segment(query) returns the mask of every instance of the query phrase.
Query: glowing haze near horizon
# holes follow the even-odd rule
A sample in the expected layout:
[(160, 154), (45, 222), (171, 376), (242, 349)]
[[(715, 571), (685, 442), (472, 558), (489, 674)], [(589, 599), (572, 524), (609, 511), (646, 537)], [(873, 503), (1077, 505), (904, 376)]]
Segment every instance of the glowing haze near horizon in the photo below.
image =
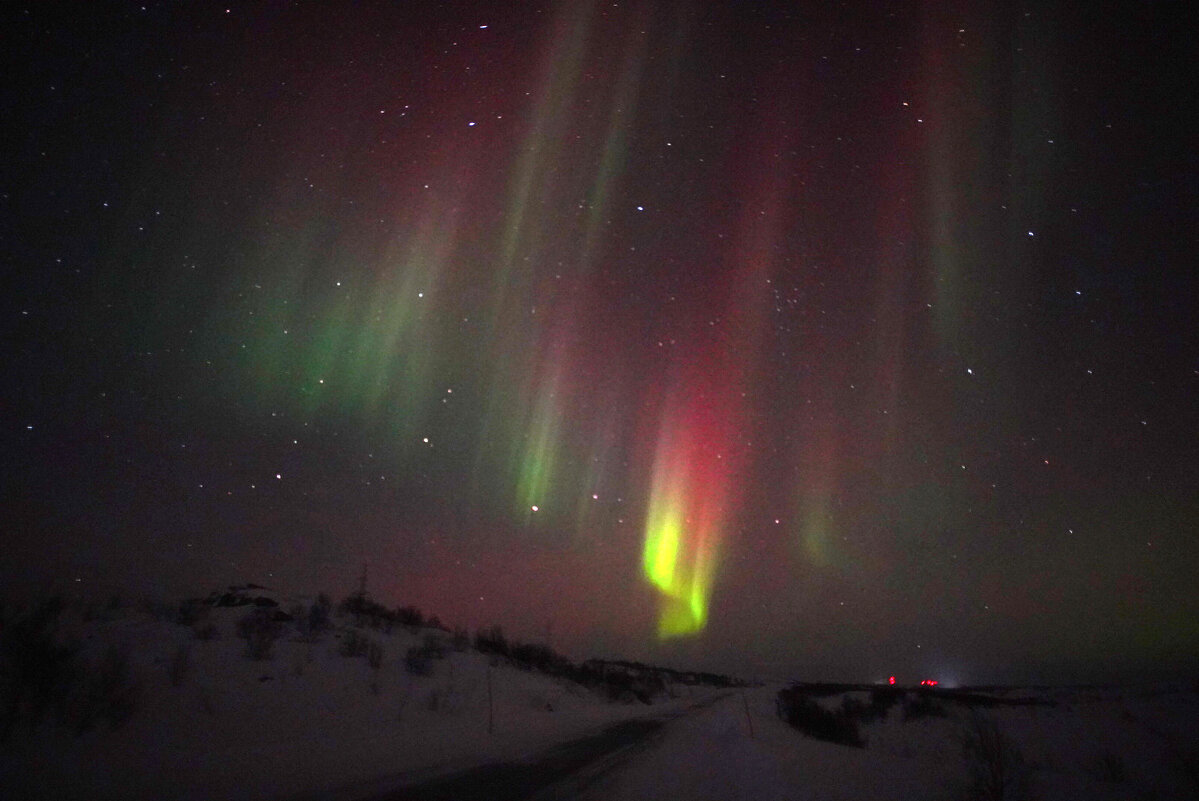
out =
[(185, 594), (248, 580), (296, 592), (348, 592), (366, 564), (372, 595), (470, 625), (493, 623), (577, 655), (627, 656), (764, 675), (854, 679), (1079, 680), (1193, 670), (1199, 650), (1195, 332), (1190, 328), (1195, 184), (1179, 140), (1142, 138), (1185, 118), (1141, 62), (1173, 44), (1160, 19), (1077, 24), (1064, 9), (1002, 5), (627, 3), (566, 3), (148, 6), (87, 18), (8, 8), (5, 25), (24, 43), (9, 64), (22, 133), (19, 157), (5, 169), (5, 251), (22, 276), (4, 309), (11, 334), (6, 472), (14, 581), (98, 594), (119, 586)]

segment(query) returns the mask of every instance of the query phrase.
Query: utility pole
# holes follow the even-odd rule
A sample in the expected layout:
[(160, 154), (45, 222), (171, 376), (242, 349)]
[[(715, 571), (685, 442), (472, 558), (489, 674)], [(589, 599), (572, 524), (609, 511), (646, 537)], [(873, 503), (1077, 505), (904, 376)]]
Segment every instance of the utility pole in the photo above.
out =
[(493, 693), (492, 686), (492, 667), (489, 661), (487, 672), (488, 706), (488, 734), (492, 736), (494, 728)]
[(751, 739), (755, 739), (754, 732), (746, 695), (743, 689), (741, 693), (743, 701), (746, 716), (749, 727), (750, 735)]

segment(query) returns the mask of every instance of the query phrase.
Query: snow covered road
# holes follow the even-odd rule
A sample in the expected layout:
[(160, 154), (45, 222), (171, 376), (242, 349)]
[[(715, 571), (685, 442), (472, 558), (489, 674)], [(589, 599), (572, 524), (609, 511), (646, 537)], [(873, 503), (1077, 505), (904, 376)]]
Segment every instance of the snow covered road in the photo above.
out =
[(476, 799), (491, 801), (514, 801), (577, 798), (590, 794), (590, 789), (597, 785), (607, 786), (610, 778), (627, 760), (651, 747), (664, 727), (680, 718), (696, 716), (728, 696), (715, 696), (696, 703), (684, 711), (667, 715), (621, 721), (597, 732), (554, 747), (528, 759), (482, 765), (450, 775), (437, 777), (420, 783), (367, 797), (362, 801), (469, 801)]
[(580, 793), (555, 798), (580, 798), (586, 801), (639, 801), (643, 799), (675, 799), (679, 801), (848, 801), (852, 799), (940, 799), (952, 795), (954, 772), (943, 760), (933, 762), (826, 743), (804, 737), (775, 716), (773, 688), (757, 688), (724, 696), (708, 708), (670, 723), (642, 749), (633, 754), (615, 770), (606, 773)]
[(684, 801), (786, 801), (870, 799), (937, 799), (954, 785), (946, 772), (924, 761), (807, 739), (774, 716), (772, 691), (761, 688), (715, 695), (673, 714), (627, 720), (522, 759), (491, 763), (396, 789), (362, 796), (360, 801), (431, 801), (438, 799), (505, 801), (637, 801), (659, 797)]

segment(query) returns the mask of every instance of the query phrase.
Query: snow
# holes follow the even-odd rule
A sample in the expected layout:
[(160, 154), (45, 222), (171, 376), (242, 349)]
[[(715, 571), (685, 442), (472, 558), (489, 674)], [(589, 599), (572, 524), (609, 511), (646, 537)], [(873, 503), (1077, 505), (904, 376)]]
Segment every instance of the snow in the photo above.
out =
[(946, 785), (944, 766), (932, 761), (915, 760), (827, 743), (805, 737), (777, 717), (774, 700), (779, 686), (764, 687), (738, 691), (712, 708), (672, 726), (659, 746), (637, 757), (613, 779), (611, 786), (600, 788), (590, 798), (628, 799), (673, 798), (694, 801), (753, 799), (768, 801), (787, 799), (839, 799), (936, 798)]
[[(895, 706), (884, 720), (861, 726), (869, 742), (863, 750), (804, 737), (776, 716), (774, 705), (778, 685), (737, 692), (712, 708), (671, 726), (662, 740), (638, 755), (585, 798), (622, 800), (668, 798), (708, 801), (742, 799), (847, 800), (852, 799), (955, 799), (973, 797), (962, 738), (971, 710), (943, 700), (949, 715), (903, 721), (901, 709)], [(1002, 706), (985, 710), (1023, 756), (1027, 777), (1027, 796), (1013, 793), (1011, 797), (1071, 799), (1196, 798), (1195, 758), (1199, 747), (1199, 698), (1193, 688), (1111, 688), (1104, 690), (1027, 691), (1025, 696), (1057, 702), (1056, 706)], [(864, 697), (862, 693), (843, 693), (819, 700), (822, 705), (836, 708), (844, 695)], [(1126, 768), (1118, 781), (1103, 768), (1118, 763)]]
[[(0, 747), (0, 782), (6, 798), (72, 798), (253, 799), (300, 797), (356, 797), (399, 782), (528, 754), (619, 720), (678, 709), (705, 693), (700, 688), (678, 687), (679, 699), (656, 705), (610, 703), (574, 683), (502, 664), (491, 667), (489, 657), (469, 649), (432, 660), (432, 676), (414, 676), (404, 669), (404, 654), (433, 631), (396, 626), (390, 634), (367, 628), (362, 633), (382, 646), (384, 660), (376, 673), (363, 658), (342, 657), (338, 649), (350, 628), (346, 619), (314, 644), (286, 636), (275, 643), (271, 659), (258, 662), (245, 657), (245, 641), (235, 635), (236, 621), (247, 613), (245, 606), (211, 610), (220, 637), (207, 641), (197, 640), (191, 629), (132, 610), (112, 621), (68, 622), (67, 633), (93, 655), (112, 643), (128, 646), (133, 672), (142, 684), (136, 715), (115, 731), (103, 726), (80, 737), (44, 723), (33, 738), (19, 732)], [(180, 647), (188, 650), (190, 667), (179, 687), (172, 684), (168, 667)], [(488, 676), (490, 671), (494, 706), (494, 733), (488, 734)]]
[[(1031, 698), (1041, 705), (999, 705), (980, 710), (932, 693), (947, 715), (904, 720), (900, 703), (881, 720), (861, 724), (867, 747), (847, 747), (809, 738), (777, 717), (775, 701), (782, 684), (729, 690), (674, 686), (675, 699), (654, 704), (612, 703), (573, 683), (499, 663), (473, 650), (449, 651), (427, 677), (404, 670), (404, 654), (431, 634), (429, 629), (361, 630), (382, 647), (383, 661), (376, 672), (363, 657), (345, 657), (338, 651), (351, 629), (347, 618), (313, 643), (285, 635), (267, 661), (249, 660), (234, 628), (246, 608), (217, 609), (211, 613), (220, 638), (206, 641), (160, 615), (125, 610), (104, 620), (67, 619), (64, 631), (94, 656), (113, 643), (126, 645), (141, 689), (137, 713), (116, 731), (103, 726), (80, 737), (46, 723), (34, 734), (18, 733), (0, 746), (0, 783), (5, 798), (356, 799), (490, 762), (532, 757), (545, 749), (624, 719), (649, 716), (670, 720), (658, 733), (601, 760), (569, 796), (597, 799), (948, 799), (966, 797), (971, 774), (962, 739), (974, 714), (993, 720), (1022, 756), (1031, 797), (1092, 799), (1196, 797), (1199, 701), (1194, 687), (1035, 689), (995, 694), (995, 698)], [(868, 703), (867, 689), (817, 699), (824, 708), (838, 709), (845, 694)], [(185, 651), (190, 665), (178, 683), (172, 681), (170, 663)], [(494, 733), (488, 733), (488, 674), (494, 702)]]

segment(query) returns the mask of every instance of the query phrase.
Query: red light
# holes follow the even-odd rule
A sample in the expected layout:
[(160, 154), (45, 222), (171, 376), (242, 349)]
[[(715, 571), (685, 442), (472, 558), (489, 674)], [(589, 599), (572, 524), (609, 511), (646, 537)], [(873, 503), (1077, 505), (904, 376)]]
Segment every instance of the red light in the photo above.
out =
[(937, 680), (925, 679), (920, 682), (921, 686), (937, 686), (939, 682)]
[(896, 680), (894, 676), (890, 676), (889, 679), (889, 684), (893, 686), (896, 682)]

